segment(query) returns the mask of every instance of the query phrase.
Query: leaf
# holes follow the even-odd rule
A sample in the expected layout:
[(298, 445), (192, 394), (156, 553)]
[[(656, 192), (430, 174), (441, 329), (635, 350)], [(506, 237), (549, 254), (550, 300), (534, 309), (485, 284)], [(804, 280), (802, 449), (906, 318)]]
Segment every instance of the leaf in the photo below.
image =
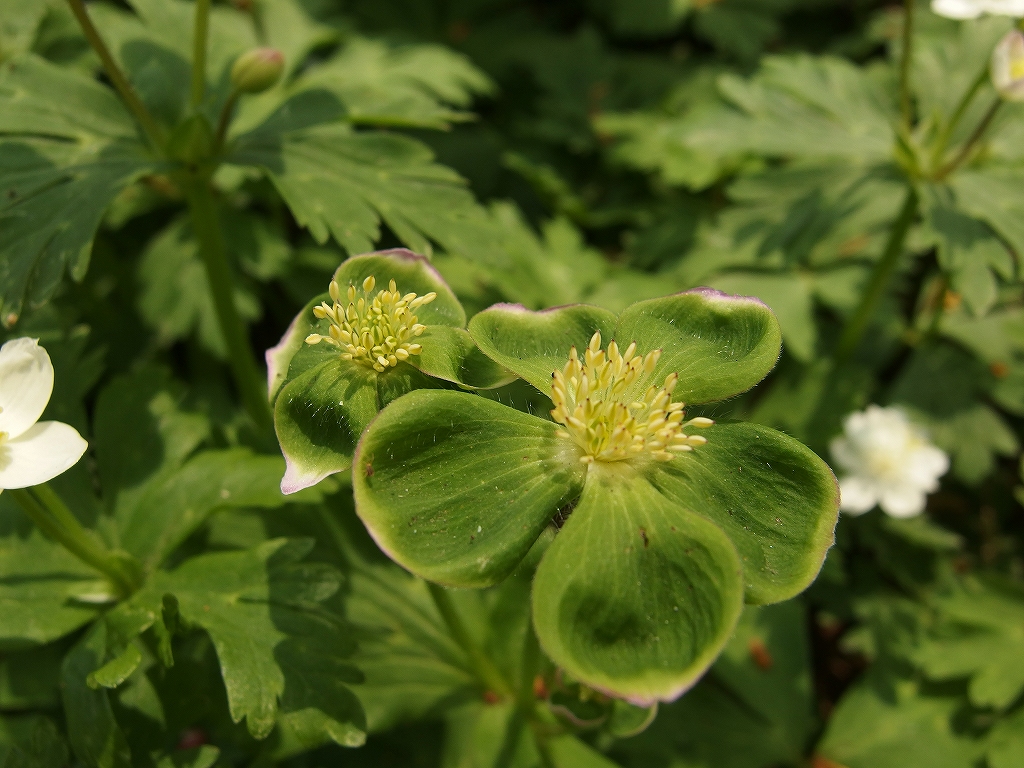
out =
[[(353, 649), (342, 621), (316, 606), (339, 589), (339, 575), (331, 566), (298, 563), (310, 545), (277, 538), (248, 551), (207, 554), (190, 559), (173, 572), (154, 574), (144, 593), (134, 599), (139, 604), (159, 604), (161, 594), (172, 593), (177, 599), (182, 618), (208, 631), (220, 663), (232, 719), (237, 723), (244, 719), (250, 735), (264, 739), (278, 722), (282, 739), (298, 741), (306, 746), (333, 742), (353, 746), (362, 739), (362, 713), (347, 684), (360, 679), (346, 659)], [(332, 682), (314, 686), (310, 681), (324, 677)]]
[(15, 652), (5, 651), (0, 659), (0, 711), (54, 709), (59, 706), (59, 680), (61, 663), (67, 648), (67, 643), (50, 643)]
[(541, 645), (554, 662), (585, 684), (640, 706), (676, 699), (694, 684), (723, 649), (743, 608), (742, 567), (729, 538), (714, 524), (665, 498), (631, 467), (620, 463), (593, 463), (583, 495), (542, 560), (533, 583), (533, 620)]
[(748, 603), (769, 603), (788, 599), (806, 588), (817, 575), (832, 540), (838, 514), (839, 497), (837, 481), (826, 464), (801, 443), (769, 428), (744, 423), (719, 423), (704, 432), (708, 442), (686, 455), (651, 466), (646, 474), (652, 484), (682, 508), (711, 520), (726, 532), (739, 552)]
[(555, 370), (561, 370), (568, 360), (570, 348), (574, 346), (580, 351), (585, 350), (595, 332), (601, 332), (606, 341), (610, 341), (614, 332), (616, 320), (614, 314), (600, 308), (586, 305), (572, 305), (533, 313), (522, 306), (498, 304), (475, 315), (469, 325), (469, 332), (480, 349), (494, 361), (527, 381), (543, 393), (550, 393), (552, 375)]
[(142, 660), (142, 655), (137, 645), (129, 644), (122, 653), (104, 664), (94, 671), (89, 673), (87, 680), (88, 686), (93, 689), (106, 688), (115, 688), (124, 682), (138, 667)]
[(672, 371), (680, 375), (673, 398), (686, 403), (700, 403), (728, 398), (753, 387), (774, 367), (780, 353), (781, 334), (777, 320), (768, 307), (756, 299), (728, 296), (705, 288), (637, 303), (621, 312), (614, 335), (622, 347), (635, 340), (639, 354), (661, 348), (662, 354), (651, 376), (656, 380)]
[(1013, 168), (1005, 168), (997, 163), (989, 167), (964, 169), (953, 175), (948, 182), (956, 197), (958, 209), (986, 223), (1008, 243), (1016, 254), (1024, 253), (1024, 199), (1020, 192), (1020, 172)]
[(69, 653), (62, 664), (61, 688), (69, 738), (75, 754), (89, 768), (131, 768), (132, 759), (126, 738), (115, 720), (106, 689), (94, 690), (86, 684), (86, 677), (103, 663), (106, 649), (106, 624), (98, 621)]
[(1014, 714), (997, 722), (990, 732), (987, 756), (989, 768), (1013, 768), (1024, 761), (1024, 710), (1018, 709)]
[(373, 423), (361, 441), (356, 455), (353, 485), (358, 514), (381, 549), (398, 563), (429, 580), (452, 586), (486, 586), (500, 581), (517, 566), (556, 512), (578, 494), (586, 474), (575, 447), (555, 437), (556, 425), (477, 396), (449, 392), (417, 391), (395, 401)]
[(495, 89), (490, 79), (465, 56), (443, 46), (430, 44), (394, 46), (381, 41), (353, 36), (337, 53), (321, 65), (310, 69), (295, 85), (295, 89), (321, 88), (336, 94), (346, 107), (347, 119), (356, 124), (447, 129), (451, 123), (473, 120), (472, 114), (466, 111), (475, 96), (489, 94)]
[(0, 62), (29, 50), (35, 40), (41, 23), (48, 10), (48, 3), (44, 0), (0, 0), (0, 17), (3, 21), (0, 31)]
[(77, 281), (85, 276), (94, 236), (104, 212), (114, 197), (134, 180), (157, 167), (138, 140), (133, 123), (111, 90), (91, 79), (28, 55), (5, 63), (0, 70), (0, 260), (0, 311), (7, 326), (15, 323), (25, 302), (36, 307), (52, 296), (66, 268)]
[(51, 720), (42, 716), (36, 715), (13, 719), (0, 718), (0, 765), (4, 768), (61, 768), (68, 764), (68, 750), (64, 740)]

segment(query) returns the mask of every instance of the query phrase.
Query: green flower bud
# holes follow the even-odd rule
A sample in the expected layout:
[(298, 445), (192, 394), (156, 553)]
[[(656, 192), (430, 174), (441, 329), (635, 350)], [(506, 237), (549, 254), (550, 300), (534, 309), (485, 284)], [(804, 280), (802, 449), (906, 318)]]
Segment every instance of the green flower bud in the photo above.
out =
[(279, 50), (271, 48), (258, 48), (248, 51), (237, 58), (232, 67), (231, 74), (231, 83), (238, 92), (247, 93), (260, 93), (272, 87), (281, 77), (284, 67), (284, 56)]
[(1009, 32), (1002, 38), (993, 51), (991, 59), (991, 77), (993, 85), (1003, 99), (1014, 101), (1024, 101), (1024, 34), (1015, 29)]

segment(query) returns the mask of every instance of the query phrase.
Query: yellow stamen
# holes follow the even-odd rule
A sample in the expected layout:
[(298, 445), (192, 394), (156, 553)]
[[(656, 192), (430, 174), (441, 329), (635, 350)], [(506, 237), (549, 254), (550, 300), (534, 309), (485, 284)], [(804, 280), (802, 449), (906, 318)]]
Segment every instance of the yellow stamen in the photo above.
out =
[(309, 344), (328, 343), (342, 350), (341, 357), (381, 372), (422, 351), (421, 345), (411, 341), (426, 331), (426, 326), (418, 323), (414, 310), (436, 299), (435, 291), (419, 297), (414, 293), (400, 294), (394, 280), (390, 281), (388, 289), (373, 294), (376, 282), (372, 275), (362, 281), (360, 294), (355, 285), (350, 284), (345, 293), (346, 304), (342, 304), (342, 288), (333, 279), (328, 289), (333, 305), (324, 302), (312, 309), (317, 319), (329, 319), (328, 335), (312, 333), (304, 340)]
[(621, 354), (615, 341), (609, 344), (606, 353), (601, 347), (600, 332), (593, 335), (581, 362), (575, 347), (571, 348), (568, 361), (562, 370), (553, 371), (551, 397), (554, 407), (550, 415), (566, 429), (557, 431), (559, 436), (572, 439), (585, 451), (582, 462), (623, 460), (646, 454), (658, 460), (666, 461), (707, 442), (703, 436), (687, 435), (683, 430), (688, 427), (706, 428), (715, 422), (702, 416), (684, 422), (684, 404), (670, 399), (679, 377), (676, 373), (669, 374), (660, 387), (647, 384), (662, 352), (656, 350), (643, 357), (636, 355), (634, 342)]

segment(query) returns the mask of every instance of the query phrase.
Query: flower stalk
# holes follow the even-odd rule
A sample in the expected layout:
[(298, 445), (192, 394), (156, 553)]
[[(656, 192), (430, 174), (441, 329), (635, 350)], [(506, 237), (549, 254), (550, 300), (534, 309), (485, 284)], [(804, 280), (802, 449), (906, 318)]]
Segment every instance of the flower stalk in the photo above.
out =
[(243, 404), (252, 419), (260, 429), (269, 430), (272, 425), (272, 415), (267, 401), (263, 383), (245, 327), (235, 304), (231, 271), (228, 263), (225, 244), (216, 211), (216, 205), (207, 178), (193, 177), (186, 180), (185, 189), (194, 233), (205, 268), (219, 324), (226, 344), (233, 376)]
[(117, 589), (120, 597), (126, 597), (134, 592), (141, 584), (141, 570), (136, 563), (124, 557), (118, 557), (99, 543), (95, 536), (85, 529), (56, 493), (44, 483), (33, 487), (9, 490), (31, 519), (46, 536), (59, 543), (79, 560), (107, 576)]
[(164, 135), (163, 130), (143, 103), (112, 55), (90, 18), (82, 0), (67, 0), (70, 8), (90, 45), (97, 54), (107, 75), (127, 106), (134, 115), (154, 148), (162, 149), (164, 145)]
[(211, 0), (195, 0), (195, 10), (193, 32), (193, 47), (190, 104), (193, 110), (199, 108), (205, 96), (206, 74), (206, 61), (209, 18), (211, 6)]
[(901, 125), (904, 130), (909, 131), (912, 125), (912, 108), (909, 79), (911, 59), (915, 0), (904, 0), (904, 21), (902, 35), (902, 45), (899, 75), (899, 89), (901, 120)]
[(942, 181), (961, 165), (967, 158), (972, 150), (984, 135), (1003, 102), (1002, 98), (997, 98), (989, 108), (968, 139), (953, 158), (936, 172), (935, 181)]

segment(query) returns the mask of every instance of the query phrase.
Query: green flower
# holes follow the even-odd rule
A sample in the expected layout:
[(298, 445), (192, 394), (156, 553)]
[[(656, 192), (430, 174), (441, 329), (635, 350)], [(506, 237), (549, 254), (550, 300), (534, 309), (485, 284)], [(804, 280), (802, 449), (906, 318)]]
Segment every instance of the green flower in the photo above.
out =
[(798, 442), (774, 430), (756, 425), (686, 418), (683, 405), (723, 400), (753, 387), (775, 365), (782, 343), (777, 319), (762, 302), (702, 289), (632, 305), (620, 315), (582, 304), (536, 313), (517, 306), (497, 305), (474, 317), (468, 330), (484, 354), (552, 397), (552, 421), (463, 393), (419, 390), (394, 401), (370, 426), (359, 444), (353, 481), (358, 514), (384, 552), (414, 573), (449, 586), (482, 587), (498, 582), (513, 571), (554, 519), (559, 529), (544, 554), (533, 580), (533, 624), (546, 654), (582, 683), (640, 705), (674, 699), (691, 686), (722, 650), (745, 604), (784, 601), (812, 582), (833, 539), (840, 498), (834, 476), (824, 462)]
[(359, 435), (380, 409), (399, 396), (417, 388), (493, 387), (509, 380), (507, 372), (480, 353), (465, 329), (466, 314), (451, 290), (426, 259), (403, 248), (354, 256), (341, 264), (330, 283), (329, 291), (313, 299), (296, 317), (277, 346), (267, 351), (268, 388), (274, 408), (275, 429), (287, 464), (280, 490), (287, 495), (316, 484), (326, 476), (349, 469)]

